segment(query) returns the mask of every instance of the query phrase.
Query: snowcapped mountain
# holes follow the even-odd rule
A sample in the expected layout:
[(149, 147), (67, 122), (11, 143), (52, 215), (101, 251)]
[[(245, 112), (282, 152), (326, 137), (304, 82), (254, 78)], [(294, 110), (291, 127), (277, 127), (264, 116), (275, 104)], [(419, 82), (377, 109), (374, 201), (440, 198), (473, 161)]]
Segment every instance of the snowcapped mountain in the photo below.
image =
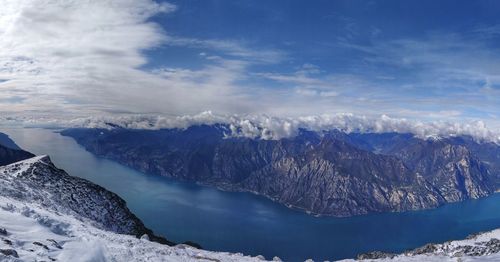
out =
[(0, 168), (0, 261), (171, 261), (261, 261), (260, 257), (247, 257), (240, 254), (219, 253), (200, 250), (186, 245), (171, 246), (150, 241), (149, 239), (173, 245), (163, 238), (155, 236), (138, 218), (129, 211), (121, 198), (103, 188), (85, 180), (70, 176), (63, 171), (55, 167), (48, 156), (39, 156), (11, 164)]

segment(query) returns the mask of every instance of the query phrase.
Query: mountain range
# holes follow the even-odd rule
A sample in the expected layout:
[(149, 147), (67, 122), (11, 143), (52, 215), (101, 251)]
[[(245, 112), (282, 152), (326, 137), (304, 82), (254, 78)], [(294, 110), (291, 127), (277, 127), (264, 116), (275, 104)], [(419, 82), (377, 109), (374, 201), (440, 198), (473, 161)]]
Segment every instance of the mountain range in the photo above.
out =
[(121, 128), (117, 126), (107, 129), (78, 128), (65, 130), (60, 133), (73, 138), (89, 151), (99, 156), (111, 159), (140, 171), (216, 187), (224, 190), (253, 192), (293, 208), (303, 210), (311, 214), (343, 217), (378, 212), (387, 212), (429, 209), (448, 203), (488, 196), (500, 188), (500, 148), (496, 143), (478, 141), (468, 136), (418, 138), (412, 134), (390, 133), (347, 133), (337, 130), (316, 132), (302, 129), (297, 136), (275, 140), (270, 140), (230, 136), (230, 128), (225, 125), (198, 125), (183, 129), (142, 130)]

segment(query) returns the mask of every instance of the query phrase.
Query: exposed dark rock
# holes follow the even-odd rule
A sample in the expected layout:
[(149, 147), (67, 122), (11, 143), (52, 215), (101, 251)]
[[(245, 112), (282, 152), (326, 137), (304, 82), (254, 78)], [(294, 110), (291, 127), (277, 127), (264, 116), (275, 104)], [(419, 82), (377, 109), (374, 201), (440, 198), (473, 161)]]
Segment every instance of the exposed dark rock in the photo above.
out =
[(51, 245), (59, 249), (63, 249), (63, 247), (56, 241), (52, 239), (47, 239), (47, 241), (51, 243)]
[(33, 242), (34, 245), (39, 246), (47, 250), (49, 250), (49, 247), (46, 245), (39, 242)]
[(7, 245), (12, 245), (13, 244), (11, 240), (7, 239), (2, 239), (3, 242)]
[(419, 254), (423, 254), (432, 253), (436, 251), (437, 249), (436, 245), (432, 244), (427, 244), (423, 246), (415, 249), (412, 252), (412, 254), (419, 255)]
[(391, 253), (387, 253), (378, 251), (373, 251), (375, 252), (371, 252), (358, 255), (357, 258), (359, 260), (367, 260), (378, 259), (393, 258), (395, 255)]
[(16, 250), (12, 249), (0, 249), (0, 254), (2, 254), (6, 256), (11, 256), (17, 258), (19, 258), (19, 256)]

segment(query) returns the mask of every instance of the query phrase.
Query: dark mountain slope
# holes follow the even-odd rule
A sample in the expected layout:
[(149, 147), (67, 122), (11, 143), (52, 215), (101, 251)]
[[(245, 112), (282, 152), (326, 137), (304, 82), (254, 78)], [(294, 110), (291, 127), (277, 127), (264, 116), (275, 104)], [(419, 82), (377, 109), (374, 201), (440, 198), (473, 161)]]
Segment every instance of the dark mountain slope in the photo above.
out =
[(0, 134), (0, 145), (1, 145), (8, 148), (19, 150), (21, 150), (21, 149), (8, 135), (1, 133)]
[(112, 159), (141, 171), (204, 184), (235, 191), (248, 191), (264, 195), (286, 205), (317, 214), (341, 216), (364, 214), (372, 212), (413, 210), (437, 207), (445, 203), (485, 196), (495, 192), (494, 177), (487, 165), (465, 146), (454, 143), (450, 140), (436, 141), (418, 139), (408, 134), (346, 134), (336, 130), (320, 133), (300, 130), (299, 136), (277, 140), (266, 140), (243, 138), (225, 138), (228, 129), (224, 125), (212, 126), (192, 126), (186, 130), (174, 129), (165, 130), (89, 129), (67, 129), (62, 134), (72, 137), (89, 151), (101, 156)]
[(28, 152), (19, 149), (14, 149), (0, 145), (0, 166), (6, 165), (19, 161), (33, 157), (34, 155)]

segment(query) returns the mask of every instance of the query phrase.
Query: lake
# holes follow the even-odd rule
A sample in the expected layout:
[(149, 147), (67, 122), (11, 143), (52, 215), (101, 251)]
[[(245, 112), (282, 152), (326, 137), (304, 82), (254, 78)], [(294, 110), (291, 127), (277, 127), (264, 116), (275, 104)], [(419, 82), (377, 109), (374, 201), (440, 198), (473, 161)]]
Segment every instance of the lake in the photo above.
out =
[(72, 175), (87, 179), (116, 193), (126, 200), (129, 207), (149, 228), (175, 242), (192, 241), (198, 243), (208, 250), (239, 252), (250, 255), (263, 255), (269, 259), (276, 255), (286, 261), (302, 261), (308, 258), (319, 260), (331, 260), (354, 257), (360, 253), (376, 250), (392, 252), (399, 252), (431, 242), (442, 242), (453, 239), (461, 239), (472, 233), (488, 230), (500, 227), (500, 194), (477, 200), (473, 200), (447, 205), (438, 209), (414, 212), (377, 214), (347, 218), (314, 217), (301, 212), (288, 209), (265, 198), (248, 193), (223, 192), (219, 190), (190, 183), (181, 183), (165, 178), (141, 173), (109, 160), (97, 157), (86, 151), (71, 138), (62, 136), (52, 130), (3, 127), (0, 131), (6, 133), (24, 149), (36, 154), (48, 154), (56, 165)]

